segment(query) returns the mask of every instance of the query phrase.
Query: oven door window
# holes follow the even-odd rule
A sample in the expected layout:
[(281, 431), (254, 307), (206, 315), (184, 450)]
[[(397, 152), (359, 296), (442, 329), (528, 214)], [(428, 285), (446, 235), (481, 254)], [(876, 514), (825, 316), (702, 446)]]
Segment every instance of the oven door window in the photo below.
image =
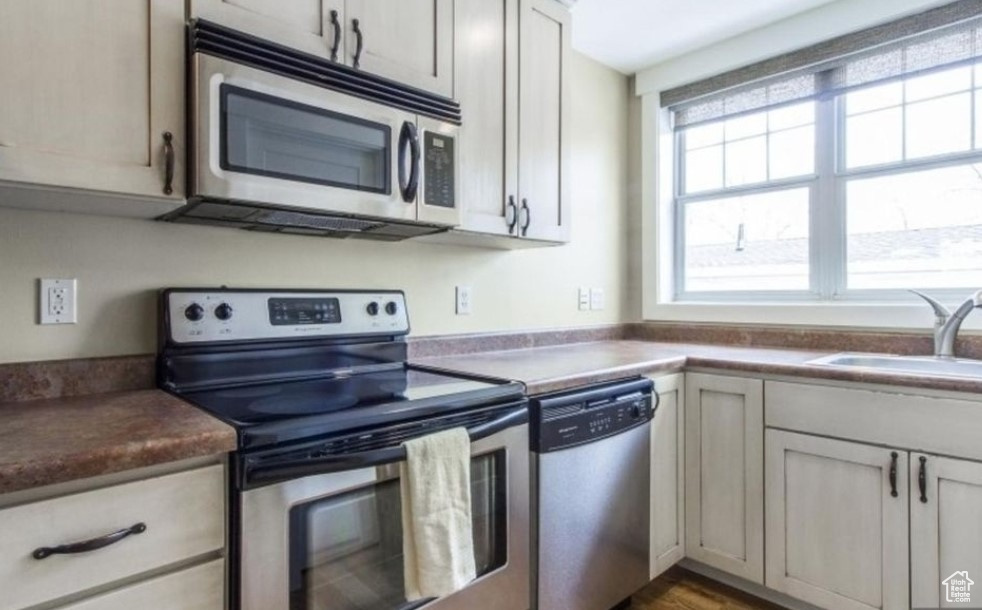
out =
[[(390, 479), (373, 485), (295, 506), (290, 510), (290, 568), (291, 610), (386, 610), (417, 606), (406, 603), (404, 591), (400, 489), (398, 479)], [(506, 543), (507, 519), (505, 449), (475, 457), (471, 464), (472, 506), (474, 545), (477, 572), (480, 577), (505, 565), (507, 554)]]
[(224, 170), (376, 193), (391, 194), (390, 161), (392, 153), (391, 127), (385, 125), (229, 85), (220, 86), (221, 106), (221, 140), (220, 163)]

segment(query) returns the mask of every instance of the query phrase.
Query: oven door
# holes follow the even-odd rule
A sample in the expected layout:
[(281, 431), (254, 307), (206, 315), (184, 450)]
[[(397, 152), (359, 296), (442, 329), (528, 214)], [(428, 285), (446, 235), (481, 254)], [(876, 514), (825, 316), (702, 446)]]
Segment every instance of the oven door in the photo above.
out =
[(307, 476), (240, 493), (240, 525), (239, 602), (241, 610), (405, 610), (422, 607), (434, 610), (512, 610), (529, 608), (529, 457), (527, 424), (523, 422), (473, 442), (471, 462), (474, 546), (478, 577), (462, 590), (444, 598), (408, 603), (404, 596), (399, 462), (333, 473)]
[(415, 115), (403, 111), (197, 52), (193, 57), (191, 102), (193, 143), (191, 149), (191, 197), (238, 200), (262, 204), (400, 220), (416, 220), (415, 191), (409, 188), (420, 167)]

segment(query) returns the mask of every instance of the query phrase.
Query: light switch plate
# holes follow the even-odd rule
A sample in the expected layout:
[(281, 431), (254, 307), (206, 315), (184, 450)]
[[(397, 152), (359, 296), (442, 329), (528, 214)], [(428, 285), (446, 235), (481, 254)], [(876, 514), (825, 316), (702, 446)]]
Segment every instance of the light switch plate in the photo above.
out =
[(605, 293), (604, 289), (596, 288), (590, 289), (590, 310), (603, 310), (605, 306)]
[(456, 286), (456, 315), (470, 315), (472, 310), (472, 300), (471, 287), (467, 286)]
[(578, 307), (580, 311), (585, 311), (590, 309), (591, 297), (590, 293), (590, 289), (585, 287), (580, 287), (578, 290)]
[(39, 324), (75, 324), (77, 320), (77, 279), (39, 279)]

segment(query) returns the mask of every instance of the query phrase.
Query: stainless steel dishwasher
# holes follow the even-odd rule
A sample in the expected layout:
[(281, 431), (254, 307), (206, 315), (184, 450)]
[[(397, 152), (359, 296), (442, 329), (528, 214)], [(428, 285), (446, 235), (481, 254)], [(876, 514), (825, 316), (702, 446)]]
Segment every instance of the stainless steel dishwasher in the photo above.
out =
[(604, 610), (622, 605), (632, 594), (649, 582), (649, 515), (650, 421), (658, 402), (650, 379), (635, 378), (532, 398), (530, 405), (533, 507), (532, 547), (534, 562), (532, 589), (533, 607), (539, 610)]

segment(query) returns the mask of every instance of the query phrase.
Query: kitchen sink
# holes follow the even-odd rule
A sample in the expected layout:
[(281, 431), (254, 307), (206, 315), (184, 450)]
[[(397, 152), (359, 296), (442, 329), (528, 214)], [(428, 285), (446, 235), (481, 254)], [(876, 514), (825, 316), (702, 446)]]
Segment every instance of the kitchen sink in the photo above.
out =
[(943, 358), (927, 356), (902, 356), (841, 353), (809, 361), (808, 364), (837, 367), (870, 369), (891, 372), (971, 378), (982, 379), (982, 360)]

